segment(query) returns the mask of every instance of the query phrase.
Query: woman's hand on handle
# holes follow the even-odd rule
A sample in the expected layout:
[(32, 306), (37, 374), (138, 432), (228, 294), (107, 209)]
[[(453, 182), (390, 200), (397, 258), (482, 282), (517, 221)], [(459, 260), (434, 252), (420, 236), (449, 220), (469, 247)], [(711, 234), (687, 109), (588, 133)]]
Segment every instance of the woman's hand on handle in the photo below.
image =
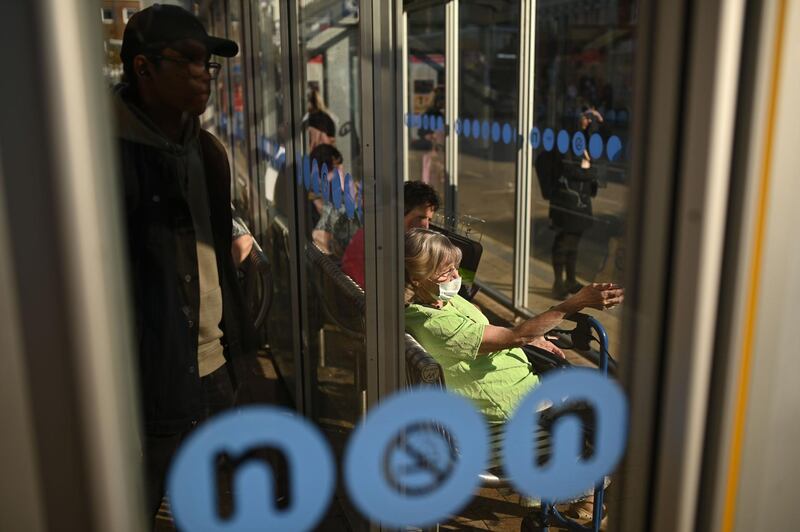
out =
[(531, 345), (550, 352), (555, 355), (559, 356), (563, 359), (566, 359), (566, 356), (563, 351), (545, 337), (541, 336), (534, 339), (530, 344)]

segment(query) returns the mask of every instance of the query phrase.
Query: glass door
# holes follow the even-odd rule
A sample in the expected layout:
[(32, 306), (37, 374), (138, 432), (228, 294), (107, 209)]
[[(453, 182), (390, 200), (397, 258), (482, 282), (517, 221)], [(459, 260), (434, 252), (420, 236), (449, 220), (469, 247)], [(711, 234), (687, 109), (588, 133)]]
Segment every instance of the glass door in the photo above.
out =
[[(566, 12), (554, 5), (537, 2), (531, 26), (534, 30), (533, 117), (528, 138), (533, 160), (529, 205), (530, 248), (526, 262), (528, 281), (526, 308), (535, 311), (550, 307), (591, 282), (623, 283), (624, 279), (626, 225), (629, 217), (629, 202), (634, 61), (637, 48), (637, 11), (635, 1), (596, 2), (571, 8)], [(620, 308), (601, 315), (616, 348), (620, 336)]]
[(411, 181), (421, 181), (432, 186), (439, 195), (440, 208), (436, 223), (471, 233), (483, 246), (482, 270), (493, 272), (490, 276), (478, 274), (477, 278), (486, 290), (510, 301), (514, 292), (517, 182), (519, 143), (519, 67), (521, 2), (516, 0), (489, 3), (479, 1), (423, 2), (406, 0), (404, 4), (405, 44), (403, 55), (405, 77), (404, 120), (405, 130), (404, 179)]
[(478, 0), (459, 0), (458, 5), (457, 34), (459, 55), (458, 82), (453, 95), (458, 98), (459, 113), (454, 130), (459, 137), (458, 150), (458, 197), (456, 203), (456, 215), (481, 221), (483, 253), (477, 279), (488, 289), (511, 299), (513, 292), (516, 218), (515, 201), (517, 193), (518, 149), (517, 137), (519, 105), (520, 0), (507, 0), (489, 3)]
[[(294, 186), (297, 210), (301, 290), (305, 413), (326, 435), (337, 457), (341, 457), (346, 441), (367, 409), (367, 374), (364, 216), (363, 208), (364, 180), (362, 156), (362, 109), (366, 104), (361, 97), (361, 22), (357, 3), (344, 0), (320, 0), (296, 3), (296, 32), (299, 48), (294, 65), (299, 75), (294, 81)], [(346, 504), (346, 498), (341, 496), (349, 524), (357, 529), (366, 529), (369, 524)]]
[[(518, 318), (530, 317), (564, 301), (589, 283), (625, 284), (625, 236), (628, 223), (631, 174), (634, 71), (637, 48), (637, 5), (633, 0), (589, 2), (508, 0), (490, 2), (471, 0), (431, 2), (403, 1), (403, 180), (427, 182), (439, 195), (442, 215), (437, 219), (448, 229), (479, 242), (483, 249), (475, 278), (482, 291), (471, 301), (495, 323), (512, 326)], [(526, 510), (522, 507), (510, 510), (519, 497), (509, 492), (483, 489), (468, 507), (446, 525), (499, 529), (519, 527)], [(608, 333), (610, 350), (620, 368), (630, 360), (622, 350), (624, 305), (608, 311), (583, 310), (598, 319)], [(561, 510), (576, 516), (591, 514), (592, 505), (584, 502)], [(577, 352), (566, 351), (572, 365), (593, 365)]]

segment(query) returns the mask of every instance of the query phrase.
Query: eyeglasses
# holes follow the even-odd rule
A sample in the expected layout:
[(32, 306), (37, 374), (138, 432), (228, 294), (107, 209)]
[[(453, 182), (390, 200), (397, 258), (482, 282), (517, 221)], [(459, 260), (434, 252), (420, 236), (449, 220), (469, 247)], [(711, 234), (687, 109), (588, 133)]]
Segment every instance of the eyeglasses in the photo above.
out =
[(195, 77), (200, 77), (207, 71), (211, 80), (217, 79), (222, 66), (220, 63), (198, 60), (192, 60), (184, 58), (178, 58), (160, 55), (155, 55), (152, 59), (168, 61), (186, 66), (189, 73)]
[(458, 275), (458, 268), (454, 266), (447, 270), (438, 274), (437, 276), (432, 279), (436, 282), (443, 282), (451, 280), (451, 278)]

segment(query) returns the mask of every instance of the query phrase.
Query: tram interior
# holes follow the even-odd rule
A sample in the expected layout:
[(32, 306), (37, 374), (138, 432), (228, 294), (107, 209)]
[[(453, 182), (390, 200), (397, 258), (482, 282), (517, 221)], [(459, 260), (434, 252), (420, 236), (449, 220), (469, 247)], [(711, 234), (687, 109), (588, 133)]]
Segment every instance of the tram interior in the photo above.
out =
[[(671, 287), (670, 268), (693, 270), (686, 251), (718, 250), (720, 264), (730, 265), (745, 252), (751, 234), (737, 226), (753, 218), (754, 207), (737, 209), (754, 186), (742, 176), (756, 164), (745, 159), (745, 128), (737, 129), (732, 182), (716, 241), (697, 229), (697, 248), (677, 241), (681, 222), (710, 215), (701, 208), (678, 210), (679, 193), (688, 194), (685, 179), (645, 171), (651, 142), (672, 145), (670, 156), (683, 157), (679, 125), (664, 122), (666, 140), (643, 137), (642, 104), (661, 88), (642, 84), (643, 49), (656, 38), (642, 33), (663, 3), (634, 0), (228, 0), (168, 0), (196, 14), (210, 34), (236, 41), (240, 52), (222, 63), (200, 125), (221, 140), (231, 167), (231, 212), (252, 236), (253, 247), (238, 272), (258, 338), (258, 356), (242, 363), (240, 404), (278, 405), (301, 414), (322, 432), (339, 465), (354, 434), (372, 410), (393, 393), (416, 385), (447, 387), (441, 361), (426, 351), (404, 322), (409, 273), (403, 276), (403, 191), (409, 182), (425, 183), (439, 200), (429, 226), (480, 259), (476, 266), (459, 270), (470, 302), (495, 326), (511, 328), (554, 308), (590, 284), (601, 283), (640, 303), (587, 308), (564, 328), (600, 322), (607, 336), (611, 378), (624, 385), (639, 423), (635, 435), (649, 434), (629, 463), (598, 484), (608, 486), (599, 505), (594, 495), (554, 506), (573, 523), (546, 527), (530, 516), (553, 509), (504, 484), (484, 482), (464, 508), (432, 527), (436, 530), (612, 530), (613, 512), (623, 513), (632, 489), (660, 466), (659, 488), (669, 495), (669, 467), (653, 456), (684, 436), (683, 426), (664, 428), (651, 412), (680, 417), (673, 405), (657, 404), (667, 392), (680, 403), (700, 388), (680, 371), (676, 356), (667, 361), (667, 348), (679, 351), (684, 331), (660, 330), (697, 288)], [(122, 82), (121, 48), (125, 26), (133, 15), (157, 3), (152, 0), (101, 0), (98, 25), (102, 30), (105, 89)], [(736, 343), (712, 322), (715, 330), (686, 332), (687, 344), (706, 346), (716, 366), (695, 372), (711, 382), (702, 403), (729, 414), (734, 380), (733, 365), (718, 353)], [(361, 511), (340, 477), (334, 499), (316, 530), (385, 530)], [(707, 425), (710, 435), (696, 438), (695, 447), (712, 455), (728, 421), (691, 419), (684, 424)], [(603, 367), (597, 345), (565, 349), (566, 366)], [(275, 473), (277, 507), (287, 507), (287, 463), (266, 453)], [(743, 303), (729, 294), (712, 293), (720, 317), (741, 321)], [(664, 223), (662, 253), (639, 258), (655, 248), (640, 229), (654, 220)], [(220, 513), (230, 516), (236, 496), (229, 480), (218, 474)], [(741, 267), (720, 268), (719, 277), (737, 288), (736, 297), (744, 301)], [(165, 496), (154, 529), (178, 530)], [(705, 463), (694, 488), (722, 491)], [(634, 357), (634, 346), (662, 344), (661, 358)], [(636, 268), (658, 267), (664, 282), (644, 283)], [(737, 78), (754, 95), (765, 75)], [(653, 189), (672, 195), (651, 213)], [(692, 98), (683, 85), (673, 91), (682, 106)], [(632, 322), (653, 336), (643, 345)], [(754, 40), (756, 16), (747, 21), (747, 38)], [(594, 453), (589, 429), (581, 453)], [(697, 184), (713, 189), (713, 177), (697, 177)], [(386, 78), (396, 82), (395, 94), (384, 94)], [(748, 58), (742, 72), (757, 70), (756, 58)], [(706, 308), (699, 304), (685, 312), (693, 318)], [(348, 271), (354, 255), (359, 276)], [(643, 308), (659, 307), (653, 319)], [(691, 54), (674, 52), (680, 63)]]
[[(402, 106), (403, 179), (426, 182), (437, 191), (441, 206), (433, 222), (480, 243), (484, 249), (475, 280), (481, 288), (474, 302), (497, 324), (507, 326), (558, 303), (576, 289), (554, 279), (566, 269), (566, 283), (624, 282), (624, 228), (627, 220), (634, 55), (636, 51), (637, 4), (634, 0), (589, 2), (537, 2), (534, 12), (523, 16), (522, 0), (461, 0), (456, 3), (403, 1)], [(345, 288), (329, 273), (342, 259), (337, 240), (343, 247), (364, 224), (363, 197), (362, 122), (366, 120), (360, 57), (363, 32), (358, 2), (343, 0), (300, 1), (291, 15), (297, 22), (290, 27), (285, 4), (276, 0), (214, 0), (193, 5), (211, 33), (239, 42), (241, 53), (226, 62), (201, 123), (224, 143), (232, 166), (233, 206), (270, 261), (269, 310), (262, 331), (261, 365), (253, 371), (283, 391), (264, 394), (299, 406), (327, 435), (338, 456), (367, 407), (367, 351), (363, 294)], [(342, 193), (356, 202), (354, 215), (332, 213), (330, 246), (321, 248), (314, 234), (330, 205), (322, 203), (316, 175), (304, 175), (304, 162), (321, 143), (338, 149)], [(482, 488), (468, 508), (440, 527), (457, 530), (516, 530), (526, 511), (512, 491)], [(552, 210), (563, 209), (549, 193), (553, 165), (591, 170), (591, 192), (580, 196), (585, 202), (570, 231), (556, 225)], [(108, 85), (119, 81), (118, 45), (122, 26), (118, 22), (152, 2), (105, 0), (103, 4)], [(620, 349), (620, 308), (600, 315), (611, 339), (611, 351), (621, 365), (626, 355)], [(336, 529), (334, 523), (360, 530), (368, 525), (340, 496), (341, 514), (332, 516), (321, 529)], [(573, 151), (570, 139), (581, 130), (587, 145)], [(297, 324), (292, 321), (301, 315), (302, 357), (298, 353)], [(332, 122), (331, 130), (314, 122), (321, 114)], [(297, 44), (286, 49), (285, 33), (290, 31)], [(580, 356), (569, 354), (571, 363), (588, 364)], [(586, 522), (586, 506), (574, 510)], [(160, 525), (169, 529), (168, 517)]]

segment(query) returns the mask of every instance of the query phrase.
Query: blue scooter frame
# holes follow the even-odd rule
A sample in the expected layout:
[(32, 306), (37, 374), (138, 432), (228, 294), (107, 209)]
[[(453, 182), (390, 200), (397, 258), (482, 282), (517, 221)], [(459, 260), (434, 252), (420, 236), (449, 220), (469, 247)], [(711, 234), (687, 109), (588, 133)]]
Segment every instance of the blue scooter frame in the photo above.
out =
[[(576, 327), (571, 330), (555, 329), (547, 335), (557, 337), (555, 343), (559, 348), (575, 350), (586, 359), (596, 364), (603, 375), (607, 376), (610, 370), (616, 374), (616, 363), (610, 356), (608, 349), (608, 334), (600, 322), (592, 316), (580, 313), (565, 317), (569, 321), (576, 322)], [(554, 525), (568, 528), (569, 530), (583, 532), (599, 532), (604, 499), (604, 479), (595, 486), (594, 492), (593, 513), (591, 526), (583, 525), (567, 517), (561, 515), (554, 504), (542, 501), (541, 522), (532, 526), (523, 524), (522, 530), (547, 530), (549, 526)], [(593, 340), (599, 344), (599, 352), (593, 351), (591, 344)], [(597, 334), (596, 338), (593, 333)]]

